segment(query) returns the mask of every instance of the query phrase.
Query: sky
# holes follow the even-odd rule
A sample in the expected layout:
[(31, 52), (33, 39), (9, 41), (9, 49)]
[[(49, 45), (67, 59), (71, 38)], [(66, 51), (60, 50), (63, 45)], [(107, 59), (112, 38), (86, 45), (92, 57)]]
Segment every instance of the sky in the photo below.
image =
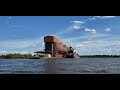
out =
[(50, 35), (54, 35), (55, 36), (66, 44), (66, 45), (71, 46), (76, 49), (79, 55), (120, 55), (120, 16), (0, 16), (0, 54), (13, 53), (24, 53), (22, 54), (29, 53), (33, 53), (36, 51), (40, 51), (44, 49), (44, 40), (43, 42), (44, 36)]

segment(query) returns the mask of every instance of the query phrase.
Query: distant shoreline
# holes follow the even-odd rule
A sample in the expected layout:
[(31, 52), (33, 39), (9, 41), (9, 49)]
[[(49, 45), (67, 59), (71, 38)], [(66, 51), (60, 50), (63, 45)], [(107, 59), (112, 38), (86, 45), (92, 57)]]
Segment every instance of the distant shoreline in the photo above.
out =
[[(54, 58), (50, 57), (41, 57), (43, 58), (39, 57), (35, 57), (37, 58), (0, 58), (1, 59), (66, 59), (63, 57), (64, 58), (60, 58), (52, 57)], [(80, 56), (80, 58), (120, 58), (120, 57), (110, 57), (112, 56), (108, 57), (103, 57), (99, 56), (101, 57), (95, 56), (97, 57), (89, 56)], [(76, 58), (71, 58), (74, 59)], [(67, 59), (69, 59), (68, 57)]]
[(120, 58), (120, 57), (94, 57), (90, 56), (84, 57), (86, 56), (80, 56), (80, 58)]
[[(12, 54), (0, 55), (0, 59), (61, 59), (65, 57), (57, 58), (59, 57), (44, 57), (40, 56), (42, 57), (37, 57), (30, 54), (21, 54), (17, 53), (19, 54)], [(120, 55), (80, 55), (80, 58), (120, 58)]]
[(115, 57), (120, 57), (120, 55), (82, 55), (84, 56), (79, 56), (81, 57), (85, 58), (83, 57), (87, 58), (85, 57), (93, 58), (97, 58), (95, 57), (102, 58), (107, 58), (112, 57), (117, 58)]

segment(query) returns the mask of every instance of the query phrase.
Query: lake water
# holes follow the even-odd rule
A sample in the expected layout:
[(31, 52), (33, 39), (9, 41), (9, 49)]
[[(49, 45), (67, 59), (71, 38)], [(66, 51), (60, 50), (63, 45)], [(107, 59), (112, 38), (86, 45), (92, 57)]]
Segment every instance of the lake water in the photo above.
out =
[(81, 58), (77, 59), (38, 59), (40, 60), (34, 59), (0, 59), (0, 74), (120, 74), (120, 58)]

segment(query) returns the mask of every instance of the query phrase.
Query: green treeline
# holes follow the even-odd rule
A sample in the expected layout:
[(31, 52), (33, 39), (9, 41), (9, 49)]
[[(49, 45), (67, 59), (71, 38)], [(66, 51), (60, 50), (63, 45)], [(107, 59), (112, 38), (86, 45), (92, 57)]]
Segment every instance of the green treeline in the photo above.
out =
[(79, 57), (93, 57), (91, 58), (96, 57), (102, 57), (100, 58), (107, 57), (120, 57), (120, 55), (83, 55)]
[[(30, 54), (22, 54), (16, 53), (18, 54), (12, 54), (0, 55), (0, 59), (39, 59), (43, 57), (41, 56), (37, 57)], [(120, 55), (81, 55), (79, 56), (85, 58), (83, 57), (87, 58), (85, 57), (92, 58), (97, 57), (101, 58), (108, 57), (120, 57)]]
[(16, 53), (18, 54), (12, 54), (0, 55), (0, 58), (11, 59), (24, 59), (35, 58), (37, 57), (30, 55), (32, 54), (22, 54)]

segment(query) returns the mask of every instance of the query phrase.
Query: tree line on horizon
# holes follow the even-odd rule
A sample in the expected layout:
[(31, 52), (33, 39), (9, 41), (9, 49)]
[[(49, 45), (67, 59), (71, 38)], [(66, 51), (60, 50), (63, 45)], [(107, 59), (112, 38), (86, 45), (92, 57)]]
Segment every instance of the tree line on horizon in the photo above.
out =
[(2, 55), (4, 54), (0, 55), (0, 58), (4, 58), (9, 59), (15, 58), (16, 60), (16, 58), (21, 59), (27, 59), (36, 57), (31, 54), (24, 54), (16, 53), (14, 54), (10, 54)]
[[(0, 55), (0, 59), (5, 59), (3, 58), (8, 59), (26, 59), (35, 58), (36, 59), (40, 57), (41, 59), (41, 56), (37, 57), (35, 55), (29, 54), (23, 54), (17, 53), (13, 54), (9, 53), (11, 54), (2, 55), (4, 54)], [(80, 55), (80, 57), (120, 57), (120, 55)]]
[(79, 57), (120, 57), (120, 55), (82, 55)]

